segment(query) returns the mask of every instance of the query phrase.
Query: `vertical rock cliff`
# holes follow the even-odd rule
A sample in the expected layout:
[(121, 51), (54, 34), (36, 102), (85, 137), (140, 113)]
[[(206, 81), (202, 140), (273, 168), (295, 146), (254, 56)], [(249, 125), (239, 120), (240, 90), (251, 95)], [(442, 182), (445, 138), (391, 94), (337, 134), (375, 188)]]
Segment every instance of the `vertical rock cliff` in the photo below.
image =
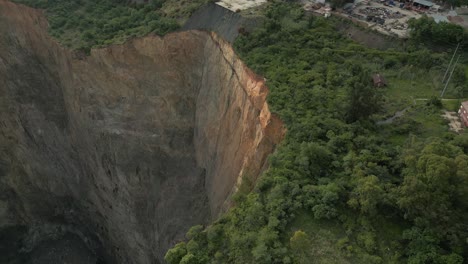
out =
[(122, 45), (93, 50), (90, 56), (83, 56), (60, 47), (47, 33), (47, 22), (40, 11), (0, 0), (0, 230), (21, 226), (28, 230), (22, 250), (31, 250), (43, 241), (70, 232), (80, 237), (93, 250), (102, 252), (108, 260), (118, 263), (161, 263), (166, 249), (181, 238), (191, 225), (208, 223), (229, 206), (229, 198), (245, 175), (256, 178), (266, 166), (266, 159), (285, 133), (280, 120), (270, 113), (266, 101), (268, 90), (263, 80), (252, 72), (237, 58), (229, 44), (213, 34), (197, 31), (173, 33), (165, 37), (151, 36), (132, 40)]

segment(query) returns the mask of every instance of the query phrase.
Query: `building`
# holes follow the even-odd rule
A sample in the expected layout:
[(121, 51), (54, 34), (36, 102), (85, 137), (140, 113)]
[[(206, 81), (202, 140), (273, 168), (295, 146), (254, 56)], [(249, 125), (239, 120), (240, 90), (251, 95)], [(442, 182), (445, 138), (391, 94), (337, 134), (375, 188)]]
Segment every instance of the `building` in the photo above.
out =
[(430, 17), (434, 18), (434, 21), (437, 23), (443, 22), (450, 23), (450, 22), (447, 17), (447, 16), (439, 14), (429, 14)]
[(330, 6), (326, 6), (324, 9), (324, 17), (327, 18), (331, 16), (331, 14), (332, 8)]
[(380, 74), (374, 74), (373, 77), (373, 83), (375, 87), (380, 87), (378, 88), (382, 87), (387, 86), (387, 83), (384, 77)]
[(413, 0), (413, 6), (414, 6), (426, 9), (426, 10), (432, 7), (433, 7), (434, 4), (432, 2), (424, 0)]
[(459, 115), (462, 123), (465, 127), (468, 127), (468, 101), (464, 101), (466, 102), (462, 102), (458, 112)]

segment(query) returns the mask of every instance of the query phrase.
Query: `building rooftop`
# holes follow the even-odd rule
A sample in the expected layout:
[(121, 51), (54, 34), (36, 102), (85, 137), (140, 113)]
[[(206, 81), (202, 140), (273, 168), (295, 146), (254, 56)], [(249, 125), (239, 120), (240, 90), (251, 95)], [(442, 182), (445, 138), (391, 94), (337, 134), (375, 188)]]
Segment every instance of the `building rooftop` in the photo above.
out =
[(442, 22), (446, 22), (449, 23), (449, 21), (447, 17), (447, 16), (442, 15), (438, 14), (430, 14), (429, 16), (433, 17), (435, 22), (438, 23)]
[(464, 108), (468, 110), (468, 101), (465, 101), (460, 104), (464, 107)]
[(415, 0), (412, 2), (428, 7), (430, 7), (434, 5), (432, 2), (424, 0)]
[(216, 2), (216, 4), (221, 6), (234, 12), (247, 9), (261, 5), (267, 2), (267, 0), (221, 0)]
[(374, 85), (387, 85), (385, 78), (380, 74), (375, 74), (372, 76)]

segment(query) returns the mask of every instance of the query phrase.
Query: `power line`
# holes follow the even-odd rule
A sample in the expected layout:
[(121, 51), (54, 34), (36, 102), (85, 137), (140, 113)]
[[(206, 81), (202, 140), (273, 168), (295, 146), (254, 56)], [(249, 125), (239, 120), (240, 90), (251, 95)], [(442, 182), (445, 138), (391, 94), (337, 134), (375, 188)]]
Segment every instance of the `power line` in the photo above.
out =
[(445, 79), (446, 78), (450, 68), (453, 60), (456, 54), (459, 47), (460, 43), (458, 43), (457, 48), (456, 48), (454, 53), (451, 59), (447, 69), (442, 80), (442, 83), (444, 83)]
[(454, 72), (459, 59), (460, 59), (461, 55), (459, 55), (455, 63), (451, 72), (447, 81), (443, 90), (441, 94), (441, 98), (443, 98), (444, 94), (449, 83), (453, 73)]

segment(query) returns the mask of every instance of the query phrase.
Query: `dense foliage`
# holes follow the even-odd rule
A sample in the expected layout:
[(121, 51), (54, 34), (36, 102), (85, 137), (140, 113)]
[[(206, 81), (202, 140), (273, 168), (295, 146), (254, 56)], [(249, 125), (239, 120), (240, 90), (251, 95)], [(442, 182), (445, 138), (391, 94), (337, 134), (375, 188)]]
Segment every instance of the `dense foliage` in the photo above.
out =
[(450, 45), (452, 46), (461, 43), (463, 47), (468, 47), (468, 31), (462, 27), (458, 25), (452, 23), (444, 22), (437, 23), (431, 18), (425, 15), (418, 19), (411, 18), (408, 23), (412, 40), (415, 42), (422, 42), (445, 46), (446, 45)]
[(148, 4), (131, 4), (126, 0), (101, 0), (97, 1), (89, 0), (16, 0), (16, 1), (33, 7), (45, 9), (48, 19), (50, 27), (49, 28), (51, 35), (57, 38), (62, 44), (75, 49), (80, 49), (89, 52), (90, 48), (117, 43), (121, 43), (131, 37), (142, 36), (152, 32), (159, 35), (163, 35), (179, 28), (178, 19), (181, 16), (189, 16), (191, 11), (208, 1), (204, 0), (191, 1), (184, 3), (186, 1), (162, 0), (153, 0)]
[[(249, 67), (266, 77), (271, 92), (268, 99), (271, 107), (285, 121), (288, 131), (287, 136), (270, 160), (270, 167), (251, 192), (241, 191), (235, 196), (236, 206), (220, 219), (205, 229), (200, 226), (193, 227), (187, 235), (188, 242), (177, 245), (166, 254), (167, 263), (375, 263), (461, 263), (468, 258), (468, 151), (468, 136), (444, 132), (436, 137), (426, 138), (421, 125), (409, 117), (389, 125), (377, 125), (376, 119), (384, 116), (390, 100), (384, 89), (373, 88), (371, 75), (375, 70), (376, 63), (381, 64), (380, 70), (390, 73), (397, 68), (414, 67), (427, 72), (441, 63), (442, 57), (424, 50), (405, 52), (371, 50), (352, 42), (338, 33), (335, 21), (317, 17), (307, 17), (300, 8), (290, 4), (272, 4), (266, 13), (267, 21), (263, 27), (236, 40), (236, 48)], [(416, 111), (440, 120), (440, 101), (436, 99), (415, 107)], [(326, 229), (331, 239), (325, 242), (313, 233), (327, 234), (322, 229)], [(403, 137), (403, 141), (391, 141), (393, 137)], [(307, 226), (311, 223), (320, 223), (311, 229)], [(330, 248), (334, 250), (329, 254), (323, 254)]]
[(463, 6), (467, 6), (468, 4), (468, 0), (444, 0), (446, 1), (441, 1), (446, 4), (447, 4), (452, 7)]

